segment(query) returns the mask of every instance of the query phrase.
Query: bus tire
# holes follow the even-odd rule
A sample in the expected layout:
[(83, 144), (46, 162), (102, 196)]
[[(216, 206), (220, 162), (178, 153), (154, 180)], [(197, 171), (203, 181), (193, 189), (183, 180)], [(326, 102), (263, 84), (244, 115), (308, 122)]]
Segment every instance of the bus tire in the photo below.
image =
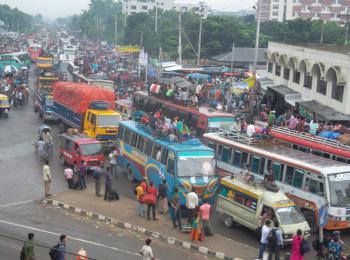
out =
[(233, 219), (231, 216), (225, 215), (223, 221), (225, 226), (230, 228), (233, 227), (234, 220)]
[(130, 182), (133, 181), (134, 177), (132, 167), (131, 169), (130, 165), (127, 165), (127, 169), (126, 172), (127, 178)]
[(303, 213), (305, 219), (309, 225), (310, 227), (310, 231), (313, 233), (317, 231), (318, 229), (316, 222), (316, 218), (314, 212), (313, 212), (309, 210), (305, 210), (301, 212)]

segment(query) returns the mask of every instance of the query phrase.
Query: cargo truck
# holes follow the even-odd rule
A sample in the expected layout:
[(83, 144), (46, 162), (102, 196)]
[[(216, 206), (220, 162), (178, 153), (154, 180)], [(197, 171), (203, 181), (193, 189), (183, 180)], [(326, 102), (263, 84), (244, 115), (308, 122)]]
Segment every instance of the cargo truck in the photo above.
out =
[(121, 114), (115, 111), (115, 97), (114, 92), (106, 89), (93, 87), (83, 83), (61, 82), (56, 82), (53, 86), (53, 101), (52, 112), (57, 117), (60, 122), (60, 130), (62, 134), (67, 128), (75, 128), (79, 129), (81, 133), (85, 134), (87, 137), (99, 140), (104, 148), (111, 147), (116, 143), (119, 123), (122, 119)]

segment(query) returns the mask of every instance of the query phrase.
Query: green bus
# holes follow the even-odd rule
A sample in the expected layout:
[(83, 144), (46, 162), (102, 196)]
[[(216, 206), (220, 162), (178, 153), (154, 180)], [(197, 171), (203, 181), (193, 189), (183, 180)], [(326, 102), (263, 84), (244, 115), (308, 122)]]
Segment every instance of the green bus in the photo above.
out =
[(21, 70), (23, 66), (29, 68), (30, 64), (30, 58), (28, 52), (18, 52), (14, 53), (0, 54), (0, 69), (2, 69), (2, 70), (8, 65), (14, 66), (17, 70)]

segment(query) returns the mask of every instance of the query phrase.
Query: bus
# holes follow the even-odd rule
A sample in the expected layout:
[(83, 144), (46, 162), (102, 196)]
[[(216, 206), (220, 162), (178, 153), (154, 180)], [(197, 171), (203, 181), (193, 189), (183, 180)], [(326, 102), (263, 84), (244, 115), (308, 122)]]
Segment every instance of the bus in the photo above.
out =
[(4, 67), (9, 65), (14, 67), (18, 70), (20, 70), (24, 67), (25, 67), (29, 68), (28, 59), (28, 54), (27, 52), (27, 57), (25, 52), (16, 52), (18, 53), (13, 53), (1, 54), (0, 57), (0, 68), (3, 69), (4, 69)]
[(85, 83), (92, 86), (97, 86), (102, 87), (106, 89), (112, 90), (114, 92), (115, 90), (113, 81), (109, 80), (105, 77), (99, 77), (98, 75), (94, 74), (90, 74), (89, 77), (84, 76), (84, 75), (77, 72), (73, 72), (73, 74), (72, 79), (73, 77), (73, 82), (80, 83)]
[(31, 62), (30, 57), (28, 52), (15, 52), (17, 53), (12, 53), (13, 56), (16, 57), (23, 63), (25, 67), (29, 68), (31, 64)]
[(316, 231), (318, 227), (318, 218), (320, 208), (325, 207), (327, 213), (329, 218), (325, 229), (332, 230), (346, 229), (350, 227), (350, 166), (344, 163), (327, 159), (321, 159), (317, 155), (309, 154), (295, 150), (282, 143), (275, 140), (256, 140), (238, 132), (226, 131), (222, 130), (215, 133), (208, 133), (203, 135), (203, 142), (215, 150), (219, 175), (239, 174), (246, 167), (258, 179), (264, 178), (266, 172), (270, 169), (275, 178), (276, 183), (279, 187), (300, 209), (309, 224), (312, 231)]
[(233, 114), (218, 111), (206, 106), (202, 106), (198, 108), (186, 106), (174, 103), (170, 101), (153, 96), (149, 95), (146, 91), (137, 91), (134, 95), (134, 105), (135, 109), (143, 111), (147, 113), (154, 112), (161, 109), (166, 116), (172, 118), (178, 116), (184, 120), (189, 126), (195, 128), (198, 135), (199, 136), (206, 132), (214, 132), (225, 126), (234, 122), (235, 118)]
[(42, 53), (42, 45), (40, 44), (36, 44), (35, 43), (31, 44), (28, 48), (28, 52), (30, 56), (31, 61), (34, 62), (38, 59), (36, 58), (39, 57)]
[(328, 139), (320, 136), (314, 135), (308, 134), (310, 133), (301, 132), (283, 127), (272, 126), (269, 130), (269, 133), (275, 138), (283, 141), (287, 143), (292, 148), (303, 152), (310, 153), (326, 158), (350, 164), (350, 146), (342, 143), (336, 140)]
[[(169, 187), (168, 192), (168, 198), (172, 194), (175, 187), (179, 187), (179, 193), (181, 200), (181, 205), (185, 205), (186, 195), (193, 187), (201, 200), (206, 200), (212, 203), (215, 201), (219, 184), (219, 180), (216, 175), (214, 151), (210, 148), (202, 144), (198, 139), (194, 139), (181, 143), (173, 142), (166, 136), (158, 136), (152, 132), (149, 127), (139, 124), (134, 121), (120, 121), (118, 136), (119, 140), (118, 147), (121, 155), (118, 159), (118, 165), (126, 171), (128, 179), (131, 181), (135, 179), (140, 180), (146, 177), (148, 181), (152, 181), (156, 187), (161, 183), (163, 178), (167, 181)], [(160, 151), (162, 155), (157, 159)]]

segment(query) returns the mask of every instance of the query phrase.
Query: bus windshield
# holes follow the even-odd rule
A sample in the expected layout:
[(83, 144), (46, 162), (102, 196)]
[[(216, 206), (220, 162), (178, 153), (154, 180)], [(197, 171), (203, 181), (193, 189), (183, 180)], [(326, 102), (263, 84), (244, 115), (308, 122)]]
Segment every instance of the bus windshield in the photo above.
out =
[(98, 127), (117, 127), (119, 126), (119, 122), (122, 120), (121, 116), (117, 115), (101, 115), (99, 116), (98, 117)]
[(345, 172), (347, 173), (342, 173), (334, 174), (329, 176), (330, 202), (331, 206), (338, 207), (349, 207), (350, 205), (350, 172)]
[(98, 143), (95, 143), (91, 144), (84, 144), (80, 145), (80, 147), (82, 155), (88, 156), (91, 155), (97, 155), (102, 153), (102, 148), (100, 144)]
[(214, 157), (179, 157), (177, 165), (177, 173), (178, 177), (204, 176), (214, 176), (215, 161)]
[(289, 207), (287, 207), (277, 208), (277, 214), (279, 218), (279, 222), (283, 225), (287, 225), (296, 224), (306, 221), (305, 220), (302, 214), (293, 206)]

